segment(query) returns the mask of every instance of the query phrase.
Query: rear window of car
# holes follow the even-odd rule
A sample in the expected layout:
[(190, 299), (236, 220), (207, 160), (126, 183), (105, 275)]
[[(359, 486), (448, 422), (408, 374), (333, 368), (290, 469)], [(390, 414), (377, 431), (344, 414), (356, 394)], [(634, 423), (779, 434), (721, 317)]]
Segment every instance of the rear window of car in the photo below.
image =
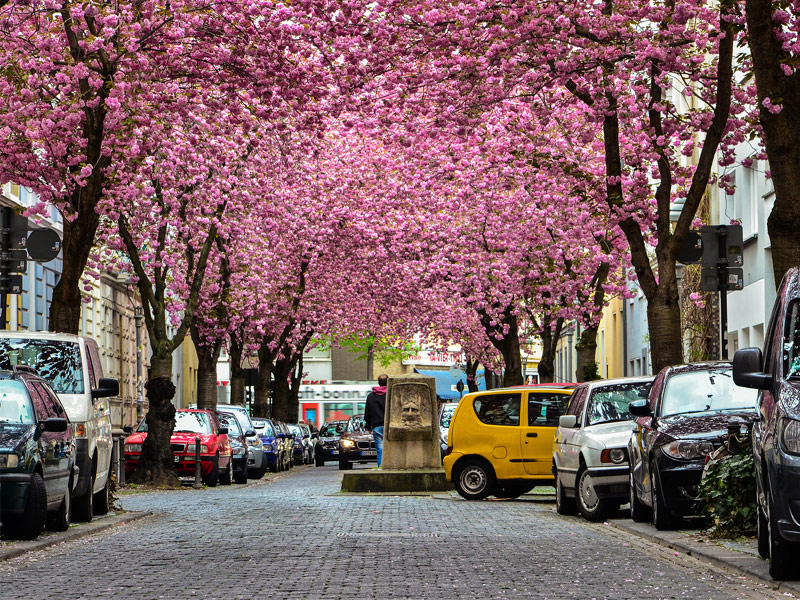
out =
[(14, 365), (26, 365), (35, 369), (40, 376), (47, 380), (58, 394), (82, 394), (85, 390), (80, 350), (77, 342), (46, 340), (5, 338), (0, 340), (0, 369), (11, 370)]
[(479, 420), (485, 424), (492, 425), (519, 426), (520, 416), (521, 394), (517, 393), (503, 393), (478, 396), (473, 402), (475, 413)]

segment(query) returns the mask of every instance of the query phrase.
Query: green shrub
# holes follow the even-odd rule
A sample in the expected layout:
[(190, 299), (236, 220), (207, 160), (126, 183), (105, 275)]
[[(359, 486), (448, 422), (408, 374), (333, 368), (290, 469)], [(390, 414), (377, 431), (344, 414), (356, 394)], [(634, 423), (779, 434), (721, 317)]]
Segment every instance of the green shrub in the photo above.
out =
[(751, 444), (743, 443), (735, 454), (725, 450), (714, 455), (706, 466), (699, 489), (699, 496), (703, 503), (701, 513), (709, 519), (708, 535), (712, 537), (723, 537), (732, 538), (755, 535), (757, 527), (756, 488), (755, 471)]

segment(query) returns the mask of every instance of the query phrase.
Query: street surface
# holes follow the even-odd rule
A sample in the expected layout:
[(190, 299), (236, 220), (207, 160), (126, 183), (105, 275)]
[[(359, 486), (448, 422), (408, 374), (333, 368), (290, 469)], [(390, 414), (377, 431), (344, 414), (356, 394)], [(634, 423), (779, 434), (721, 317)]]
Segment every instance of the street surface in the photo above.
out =
[(261, 598), (265, 599), (478, 598), (693, 598), (786, 598), (762, 584), (601, 524), (557, 516), (552, 500), (528, 496), (516, 501), (467, 502), (454, 495), (422, 496), (338, 495), (341, 475), (334, 464), (322, 468), (304, 467), (249, 485), (173, 491), (137, 492), (121, 497), (125, 510), (156, 512), (154, 516), (0, 563), (0, 597), (4, 599), (71, 598)]

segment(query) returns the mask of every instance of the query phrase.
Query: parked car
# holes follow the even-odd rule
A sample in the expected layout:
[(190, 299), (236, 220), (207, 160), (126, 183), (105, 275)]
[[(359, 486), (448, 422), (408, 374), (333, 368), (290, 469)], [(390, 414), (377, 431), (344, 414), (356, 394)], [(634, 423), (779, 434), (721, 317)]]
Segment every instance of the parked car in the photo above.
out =
[(4, 534), (14, 537), (33, 539), (39, 535), (46, 524), (48, 529), (65, 532), (69, 528), (73, 487), (78, 478), (78, 469), (75, 464), (76, 454), (72, 428), (65, 409), (51, 386), (31, 369), (18, 368), (13, 371), (0, 371), (0, 520)]
[(758, 550), (761, 556), (769, 559), (769, 573), (776, 580), (798, 578), (797, 564), (800, 557), (800, 437), (800, 344), (800, 268), (792, 268), (785, 275), (780, 285), (764, 340), (764, 351), (758, 348), (748, 348), (737, 351), (733, 361), (733, 377), (737, 385), (758, 390), (757, 414), (752, 433), (754, 459), (756, 474), (756, 499), (758, 510)]
[(339, 470), (351, 470), (354, 462), (360, 463), (377, 462), (377, 452), (372, 433), (366, 429), (363, 415), (354, 415), (348, 420), (346, 428), (339, 439)]
[(734, 384), (731, 364), (726, 361), (675, 366), (662, 369), (655, 378), (647, 399), (630, 403), (630, 412), (637, 417), (628, 445), (631, 516), (634, 521), (644, 521), (650, 516), (655, 527), (660, 530), (672, 528), (676, 523), (676, 518), (690, 515), (696, 507), (697, 492), (706, 458), (721, 446), (731, 424), (752, 421), (755, 416), (756, 393)]
[[(221, 412), (217, 412), (217, 416), (222, 427), (227, 428), (227, 434), (231, 449), (232, 479), (238, 484), (243, 484), (247, 482), (248, 476), (248, 448), (246, 439), (243, 431), (234, 415), (230, 413)], [(221, 482), (226, 485), (231, 483), (231, 479), (227, 475), (221, 478)]]
[(470, 500), (479, 500), (491, 495), (504, 498), (514, 498), (529, 491), (538, 485), (553, 485), (552, 464), (552, 446), (559, 417), (563, 414), (573, 390), (571, 387), (524, 386), (512, 388), (503, 388), (466, 394), (459, 403), (450, 422), (448, 445), (443, 463), (447, 480), (452, 481), (460, 496)]
[(303, 439), (303, 433), (298, 424), (286, 424), (292, 437), (292, 461), (294, 465), (300, 465), (305, 464), (305, 459), (306, 451)]
[(440, 442), (442, 461), (444, 458), (448, 443), (448, 435), (450, 422), (457, 406), (458, 406), (458, 402), (444, 402), (440, 409), (439, 420)]
[(304, 464), (311, 464), (314, 460), (314, 449), (318, 435), (312, 432), (310, 428), (307, 424), (301, 422), (298, 424), (303, 434), (303, 441), (305, 449)]
[(276, 430), (276, 432), (282, 452), (282, 461), (279, 470), (283, 471), (291, 469), (293, 465), (293, 436), (284, 422), (273, 419), (272, 422)]
[(257, 434), (261, 439), (265, 457), (267, 461), (268, 470), (272, 472), (277, 472), (282, 464), (283, 458), (283, 444), (278, 438), (273, 423), (269, 419), (253, 418), (252, 423)]
[[(221, 425), (214, 411), (193, 409), (178, 409), (175, 415), (175, 424), (170, 442), (174, 458), (174, 467), (178, 476), (193, 477), (195, 473), (196, 457), (196, 438), (200, 437), (201, 476), (204, 484), (213, 488), (219, 483), (221, 474), (224, 481), (230, 481), (232, 474), (231, 447), (227, 434), (227, 428)], [(136, 470), (147, 433), (147, 422), (143, 419), (134, 432), (126, 438), (124, 448), (126, 463), (126, 476), (131, 474)]]
[(261, 479), (267, 471), (268, 467), (261, 438), (256, 433), (251, 418), (245, 407), (240, 405), (224, 404), (217, 404), (217, 410), (235, 414), (241, 428), (244, 432), (248, 445), (249, 450), (248, 469), (248, 477), (254, 479)]
[(627, 445), (631, 435), (633, 416), (629, 411), (629, 403), (647, 398), (654, 377), (640, 377), (593, 381), (585, 383), (576, 388), (565, 413), (560, 418), (553, 445), (553, 472), (556, 482), (556, 510), (561, 514), (574, 514), (577, 508), (583, 517), (591, 521), (598, 521), (629, 500), (629, 469), (627, 455)]
[(333, 460), (338, 461), (339, 455), (339, 449), (338, 445), (339, 439), (346, 429), (347, 425), (347, 421), (343, 420), (325, 422), (319, 432), (319, 438), (315, 448), (315, 465), (319, 467), (323, 466), (325, 462)]
[(73, 428), (76, 450), (75, 460), (80, 472), (72, 496), (72, 515), (74, 520), (91, 521), (94, 514), (105, 515), (110, 508), (109, 481), (112, 445), (111, 409), (108, 398), (119, 395), (118, 380), (104, 377), (97, 345), (91, 338), (59, 333), (1, 331), (0, 336), (0, 369), (10, 369), (18, 365), (26, 365), (33, 368), (44, 379), (49, 382), (61, 401)]

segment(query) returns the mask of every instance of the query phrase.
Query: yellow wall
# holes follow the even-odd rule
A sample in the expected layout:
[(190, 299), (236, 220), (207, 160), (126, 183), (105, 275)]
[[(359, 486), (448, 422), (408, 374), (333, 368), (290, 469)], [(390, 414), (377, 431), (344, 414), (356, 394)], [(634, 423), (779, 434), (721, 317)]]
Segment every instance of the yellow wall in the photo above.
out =
[(197, 403), (197, 377), (198, 359), (194, 345), (190, 337), (186, 336), (182, 345), (183, 352), (182, 353), (183, 360), (181, 376), (182, 402), (184, 408)]
[(596, 360), (599, 364), (599, 372), (602, 378), (615, 378), (624, 376), (623, 351), (623, 299), (615, 296), (609, 303), (603, 313), (598, 332)]

